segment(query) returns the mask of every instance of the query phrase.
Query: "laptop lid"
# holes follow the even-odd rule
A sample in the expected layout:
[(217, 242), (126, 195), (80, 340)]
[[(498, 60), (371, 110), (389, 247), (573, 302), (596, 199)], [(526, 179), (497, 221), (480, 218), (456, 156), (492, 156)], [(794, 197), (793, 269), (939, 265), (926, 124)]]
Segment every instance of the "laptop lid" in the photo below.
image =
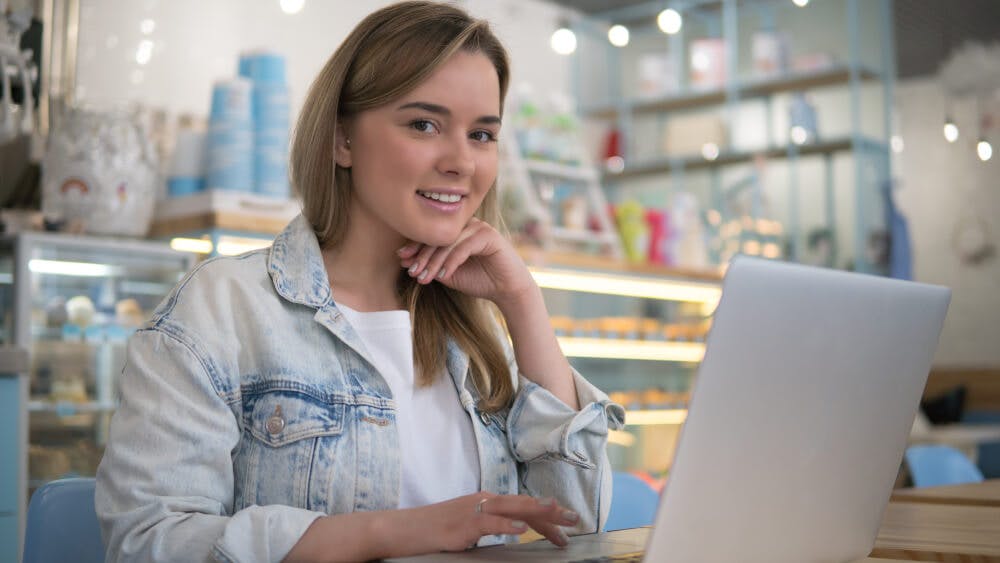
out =
[(647, 549), (645, 561), (798, 563), (848, 561), (869, 555), (898, 470), (951, 296), (947, 288), (739, 256), (731, 262), (694, 387), (692, 401)]

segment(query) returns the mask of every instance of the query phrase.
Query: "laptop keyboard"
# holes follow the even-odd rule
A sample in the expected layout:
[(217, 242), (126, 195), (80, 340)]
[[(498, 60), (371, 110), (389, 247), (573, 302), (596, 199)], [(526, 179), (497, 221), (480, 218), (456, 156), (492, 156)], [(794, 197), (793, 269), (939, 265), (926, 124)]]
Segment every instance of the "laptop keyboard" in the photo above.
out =
[(613, 555), (609, 556), (604, 556), (575, 560), (571, 563), (601, 563), (605, 562), (626, 563), (641, 563), (643, 556), (643, 551), (630, 553)]

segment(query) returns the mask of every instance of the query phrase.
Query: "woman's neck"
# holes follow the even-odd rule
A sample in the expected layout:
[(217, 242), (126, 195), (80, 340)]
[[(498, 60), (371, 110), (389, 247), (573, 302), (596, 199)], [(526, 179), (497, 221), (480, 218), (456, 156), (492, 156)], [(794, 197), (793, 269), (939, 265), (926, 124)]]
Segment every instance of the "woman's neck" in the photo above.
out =
[(349, 229), (345, 237), (337, 246), (323, 249), (322, 253), (325, 267), (335, 300), (353, 309), (364, 312), (403, 309), (398, 293), (397, 281), (401, 272), (401, 268), (396, 250), (406, 242), (395, 233), (377, 232), (362, 232), (358, 229)]

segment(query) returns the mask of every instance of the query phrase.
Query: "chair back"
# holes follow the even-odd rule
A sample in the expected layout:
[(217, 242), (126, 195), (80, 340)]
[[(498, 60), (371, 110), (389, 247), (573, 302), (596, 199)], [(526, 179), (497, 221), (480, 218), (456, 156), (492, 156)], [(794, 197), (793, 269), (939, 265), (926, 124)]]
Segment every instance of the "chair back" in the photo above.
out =
[(980, 482), (984, 480), (983, 472), (965, 455), (954, 447), (943, 445), (914, 445), (906, 449), (905, 458), (915, 487), (926, 487)]
[(613, 472), (613, 495), (609, 515), (605, 525), (605, 531), (609, 531), (653, 525), (659, 501), (659, 494), (647, 483), (634, 475), (623, 472)]
[(68, 561), (79, 563), (102, 563), (106, 557), (94, 504), (95, 478), (69, 478), (50, 482), (44, 485), (33, 494), (29, 504), (24, 549), (23, 563), (46, 563)]

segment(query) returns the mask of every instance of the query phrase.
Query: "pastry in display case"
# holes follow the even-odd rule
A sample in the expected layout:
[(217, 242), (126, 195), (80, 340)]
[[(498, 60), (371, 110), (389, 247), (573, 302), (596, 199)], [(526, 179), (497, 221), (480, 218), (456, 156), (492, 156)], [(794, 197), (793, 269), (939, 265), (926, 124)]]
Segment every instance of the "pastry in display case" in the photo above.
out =
[(105, 238), (49, 233), (23, 233), (0, 238), (0, 302), (2, 322), (1, 343), (22, 346), (29, 351), (30, 373), (27, 406), (29, 420), (28, 459), (28, 485), (31, 490), (52, 479), (73, 475), (94, 475), (106, 441), (108, 424), (117, 402), (117, 378), (124, 365), (127, 340), (197, 261), (197, 254), (175, 251), (164, 242)]

